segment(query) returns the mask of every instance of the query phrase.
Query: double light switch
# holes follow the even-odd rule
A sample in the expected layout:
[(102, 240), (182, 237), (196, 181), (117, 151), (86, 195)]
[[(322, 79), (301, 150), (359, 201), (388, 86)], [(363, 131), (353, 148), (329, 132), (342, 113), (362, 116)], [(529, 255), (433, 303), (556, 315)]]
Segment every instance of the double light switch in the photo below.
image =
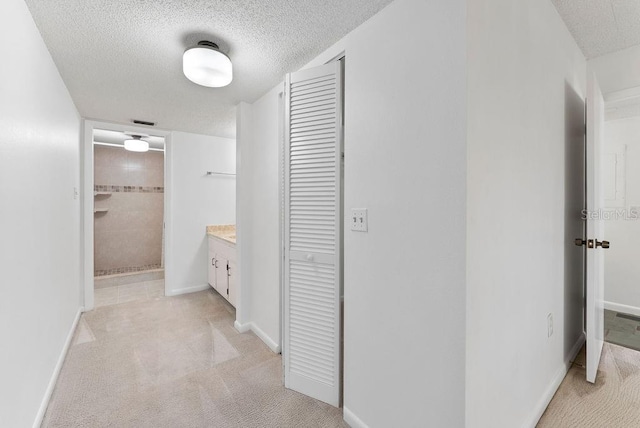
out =
[(368, 230), (367, 211), (366, 207), (361, 209), (352, 209), (350, 219), (351, 226), (351, 230), (354, 231), (367, 232)]

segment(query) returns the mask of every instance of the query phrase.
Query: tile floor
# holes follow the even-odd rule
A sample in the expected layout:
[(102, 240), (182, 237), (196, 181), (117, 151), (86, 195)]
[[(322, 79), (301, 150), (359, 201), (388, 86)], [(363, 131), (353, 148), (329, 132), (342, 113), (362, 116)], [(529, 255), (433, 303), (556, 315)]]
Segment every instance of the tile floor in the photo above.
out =
[(640, 351), (640, 317), (607, 310), (605, 310), (605, 322), (604, 329), (605, 341), (621, 346)]
[[(43, 427), (148, 427), (161, 428), (166, 427), (319, 428), (348, 427), (343, 421), (341, 410), (285, 388), (282, 384), (282, 360), (251, 332), (240, 334), (234, 329), (235, 309), (213, 290), (172, 297), (152, 297), (159, 285), (147, 283), (143, 286), (123, 288), (115, 291), (116, 295), (102, 297), (103, 305), (82, 315), (71, 346), (67, 355), (43, 422)], [(128, 300), (124, 303), (113, 304), (114, 300)]]
[(135, 301), (145, 300), (147, 299), (164, 296), (164, 279), (160, 280), (149, 281), (103, 288), (94, 289), (95, 302), (95, 306), (99, 307)]

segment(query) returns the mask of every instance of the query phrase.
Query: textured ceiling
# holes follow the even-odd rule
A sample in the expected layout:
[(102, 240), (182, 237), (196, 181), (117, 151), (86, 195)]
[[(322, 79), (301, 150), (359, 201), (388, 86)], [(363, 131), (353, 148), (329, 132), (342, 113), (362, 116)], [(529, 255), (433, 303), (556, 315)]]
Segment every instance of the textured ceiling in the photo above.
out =
[(586, 57), (589, 59), (640, 44), (640, 0), (552, 0), (553, 3)]
[[(298, 69), (392, 1), (389, 0), (163, 0), (25, 0), (81, 115), (88, 118), (127, 123), (134, 119), (153, 121), (161, 128), (229, 137), (235, 137), (235, 105), (241, 101), (253, 102), (284, 78), (284, 74)], [(201, 88), (187, 80), (182, 73), (182, 54), (186, 48), (196, 44), (200, 40), (215, 41), (230, 57), (234, 66), (234, 80), (227, 88)]]

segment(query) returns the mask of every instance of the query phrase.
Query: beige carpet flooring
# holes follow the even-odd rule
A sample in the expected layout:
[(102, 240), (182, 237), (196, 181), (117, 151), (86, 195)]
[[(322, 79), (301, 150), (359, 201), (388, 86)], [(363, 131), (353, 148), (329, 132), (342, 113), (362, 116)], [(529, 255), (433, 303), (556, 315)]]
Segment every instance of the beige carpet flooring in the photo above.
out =
[(176, 297), (154, 297), (115, 305), (100, 307), (82, 316), (43, 422), (43, 427), (243, 427), (346, 427), (340, 410), (283, 387), (281, 357), (270, 350), (252, 333), (239, 334), (234, 328), (235, 310), (213, 290)]
[(640, 352), (605, 342), (595, 385), (585, 381), (584, 354), (584, 347), (569, 371), (537, 426), (539, 428), (627, 428), (640, 427)]

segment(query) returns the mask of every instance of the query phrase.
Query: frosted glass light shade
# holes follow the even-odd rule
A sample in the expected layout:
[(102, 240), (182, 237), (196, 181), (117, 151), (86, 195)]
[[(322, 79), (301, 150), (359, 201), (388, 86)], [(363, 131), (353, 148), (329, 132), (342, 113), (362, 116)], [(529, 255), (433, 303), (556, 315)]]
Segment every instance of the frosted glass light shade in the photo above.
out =
[(183, 72), (188, 79), (197, 84), (208, 87), (222, 87), (230, 84), (233, 78), (231, 59), (214, 47), (201, 42), (198, 46), (191, 48), (184, 52), (183, 59)]
[(143, 140), (139, 139), (130, 139), (124, 141), (124, 148), (129, 151), (138, 152), (147, 152), (149, 149), (149, 143)]

